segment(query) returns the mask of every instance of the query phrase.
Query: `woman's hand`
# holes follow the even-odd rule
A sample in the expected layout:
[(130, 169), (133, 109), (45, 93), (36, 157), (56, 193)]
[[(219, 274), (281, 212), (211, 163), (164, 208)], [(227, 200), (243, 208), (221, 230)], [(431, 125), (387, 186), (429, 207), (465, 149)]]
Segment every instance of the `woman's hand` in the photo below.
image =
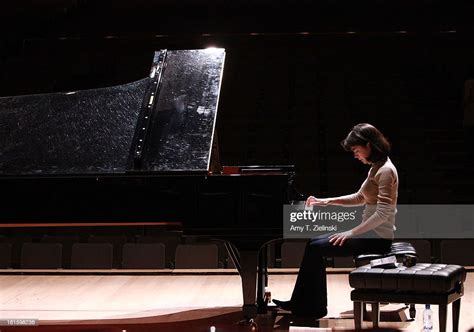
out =
[(313, 196), (309, 196), (306, 201), (306, 206), (314, 206), (312, 205), (321, 206), (326, 206), (329, 204), (329, 200), (325, 199), (319, 199)]
[(353, 230), (349, 230), (349, 231), (338, 233), (333, 234), (329, 236), (329, 242), (333, 244), (333, 246), (342, 246), (346, 240), (352, 237), (353, 236), (352, 231)]

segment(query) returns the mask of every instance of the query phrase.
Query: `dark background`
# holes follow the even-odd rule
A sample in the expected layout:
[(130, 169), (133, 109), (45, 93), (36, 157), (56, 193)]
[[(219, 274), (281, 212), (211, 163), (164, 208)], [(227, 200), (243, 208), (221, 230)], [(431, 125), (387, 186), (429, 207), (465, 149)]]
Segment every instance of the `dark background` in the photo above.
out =
[(218, 126), (221, 160), (223, 165), (295, 164), (297, 172), (297, 187), (301, 192), (320, 196), (344, 194), (357, 191), (368, 169), (341, 149), (339, 143), (356, 123), (369, 122), (382, 130), (393, 144), (392, 158), (400, 173), (399, 203), (472, 203), (474, 179), (469, 154), (472, 147), (466, 139), (462, 122), (464, 81), (474, 74), (473, 4), (469, 2), (401, 1), (372, 1), (349, 3), (334, 1), (272, 1), (268, 0), (222, 1), (213, 0), (161, 1), (57, 1), (13, 1), (0, 5), (0, 96), (42, 93), (113, 86), (141, 79), (148, 74), (154, 51), (161, 49), (189, 49), (213, 46), (225, 48), (227, 53), (218, 114)]

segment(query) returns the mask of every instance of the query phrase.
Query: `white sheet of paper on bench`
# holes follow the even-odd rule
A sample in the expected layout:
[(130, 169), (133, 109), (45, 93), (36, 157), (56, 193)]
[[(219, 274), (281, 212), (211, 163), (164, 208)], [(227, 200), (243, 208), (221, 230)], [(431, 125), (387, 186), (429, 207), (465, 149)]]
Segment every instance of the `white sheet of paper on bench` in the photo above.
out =
[(390, 256), (386, 257), (372, 260), (370, 262), (371, 268), (396, 268), (397, 266), (397, 260), (395, 256)]

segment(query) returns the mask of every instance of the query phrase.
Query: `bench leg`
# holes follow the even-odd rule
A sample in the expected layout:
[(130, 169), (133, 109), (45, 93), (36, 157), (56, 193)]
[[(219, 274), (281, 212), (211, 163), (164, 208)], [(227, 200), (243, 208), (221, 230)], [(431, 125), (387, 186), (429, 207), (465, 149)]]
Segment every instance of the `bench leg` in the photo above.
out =
[(363, 312), (364, 302), (354, 301), (353, 306), (354, 322), (356, 331), (357, 330), (361, 330), (362, 328)]
[(453, 302), (452, 307), (452, 312), (453, 328), (453, 332), (458, 332), (459, 326), (460, 308), (461, 303), (461, 299), (460, 298)]
[(416, 315), (416, 311), (415, 304), (410, 304), (409, 314), (411, 319), (415, 319)]
[(371, 303), (372, 314), (371, 312), (372, 318), (373, 328), (377, 328), (379, 327), (380, 313), (380, 303), (378, 302), (374, 303)]
[(440, 304), (439, 307), (439, 331), (442, 332), (446, 332), (447, 318), (447, 304)]

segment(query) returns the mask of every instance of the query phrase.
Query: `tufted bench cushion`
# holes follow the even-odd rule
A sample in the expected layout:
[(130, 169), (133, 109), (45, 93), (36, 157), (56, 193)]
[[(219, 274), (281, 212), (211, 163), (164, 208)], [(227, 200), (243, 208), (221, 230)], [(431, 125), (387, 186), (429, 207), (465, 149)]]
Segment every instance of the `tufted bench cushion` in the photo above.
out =
[(351, 272), (349, 276), (349, 281), (352, 288), (359, 289), (406, 292), (421, 293), (448, 293), (464, 282), (466, 278), (466, 272), (463, 266), (456, 265), (419, 263), (411, 267), (406, 267), (401, 264), (396, 268), (390, 269), (370, 268), (370, 264), (358, 268)]

